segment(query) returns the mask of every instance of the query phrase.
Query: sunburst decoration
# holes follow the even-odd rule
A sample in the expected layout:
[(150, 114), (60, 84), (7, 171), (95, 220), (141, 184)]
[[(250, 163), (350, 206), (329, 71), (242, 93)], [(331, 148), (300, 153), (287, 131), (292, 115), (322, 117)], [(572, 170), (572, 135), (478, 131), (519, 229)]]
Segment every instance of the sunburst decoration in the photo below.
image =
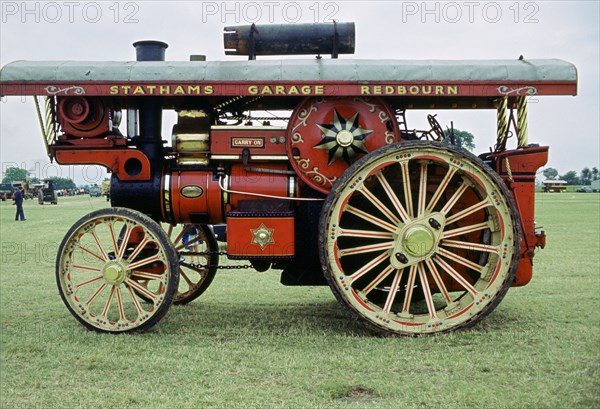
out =
[(358, 112), (348, 119), (341, 117), (334, 108), (334, 117), (332, 122), (328, 124), (316, 124), (323, 133), (321, 142), (314, 146), (314, 148), (328, 150), (329, 160), (329, 166), (337, 160), (342, 159), (350, 166), (354, 158), (357, 154), (362, 153), (366, 154), (369, 153), (364, 145), (366, 137), (371, 134), (373, 130), (364, 129), (359, 125)]

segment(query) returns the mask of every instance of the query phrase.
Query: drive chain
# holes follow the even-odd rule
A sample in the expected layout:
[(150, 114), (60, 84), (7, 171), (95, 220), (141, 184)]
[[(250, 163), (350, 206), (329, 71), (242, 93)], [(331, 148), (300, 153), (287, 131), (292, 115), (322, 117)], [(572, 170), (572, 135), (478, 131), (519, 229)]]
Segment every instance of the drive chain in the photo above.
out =
[[(196, 264), (192, 263), (180, 262), (180, 265), (186, 267), (194, 269), (209, 269), (213, 268), (217, 269), (228, 270), (249, 269), (254, 267), (250, 264), (238, 265), (218, 265), (202, 264), (200, 263)], [(208, 256), (215, 255), (222, 256), (228, 253), (221, 251), (195, 252), (191, 251), (189, 252), (185, 252), (185, 256)]]

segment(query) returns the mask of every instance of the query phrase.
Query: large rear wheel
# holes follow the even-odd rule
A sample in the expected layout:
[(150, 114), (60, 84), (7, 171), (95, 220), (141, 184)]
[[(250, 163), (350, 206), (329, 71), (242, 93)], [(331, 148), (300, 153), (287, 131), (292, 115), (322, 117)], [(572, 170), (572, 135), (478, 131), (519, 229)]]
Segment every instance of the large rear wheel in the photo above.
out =
[(520, 233), (517, 209), (509, 192), (500, 178), (477, 157), (451, 146), (434, 142), (407, 142), (379, 149), (354, 164), (333, 187), (325, 203), (321, 219), (321, 260), (326, 276), (335, 295), (354, 315), (374, 330), (388, 334), (403, 335), (437, 334), (473, 325), (494, 309), (506, 293), (513, 280), (519, 257)]
[(176, 253), (164, 231), (158, 224), (140, 212), (122, 208), (110, 208), (96, 211), (85, 216), (73, 225), (61, 243), (57, 257), (56, 276), (60, 295), (72, 315), (86, 327), (100, 332), (125, 332), (145, 330), (157, 323), (168, 311), (178, 286), (178, 261)]

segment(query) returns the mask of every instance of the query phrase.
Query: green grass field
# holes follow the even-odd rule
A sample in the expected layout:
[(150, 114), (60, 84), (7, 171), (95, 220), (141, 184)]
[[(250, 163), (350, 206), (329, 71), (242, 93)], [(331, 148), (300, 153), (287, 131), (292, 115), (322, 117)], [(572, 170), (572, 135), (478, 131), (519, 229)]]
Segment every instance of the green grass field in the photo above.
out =
[(547, 233), (548, 247), (537, 254), (533, 282), (526, 287), (512, 289), (494, 312), (472, 330), (426, 338), (386, 338), (373, 335), (351, 320), (326, 287), (282, 287), (277, 272), (221, 271), (205, 295), (188, 305), (172, 307), (166, 317), (148, 332), (134, 335), (106, 335), (85, 330), (69, 313), (59, 297), (54, 278), (54, 264), (58, 245), (71, 225), (84, 214), (107, 205), (103, 198), (78, 197), (61, 199), (58, 206), (40, 206), (30, 200), (25, 203), (26, 222), (14, 222), (14, 205), (2, 201), (0, 208), (1, 259), (0, 268), (0, 408), (191, 408), (195, 407), (236, 408), (443, 408), (535, 408), (600, 407), (600, 194), (537, 194), (537, 220)]

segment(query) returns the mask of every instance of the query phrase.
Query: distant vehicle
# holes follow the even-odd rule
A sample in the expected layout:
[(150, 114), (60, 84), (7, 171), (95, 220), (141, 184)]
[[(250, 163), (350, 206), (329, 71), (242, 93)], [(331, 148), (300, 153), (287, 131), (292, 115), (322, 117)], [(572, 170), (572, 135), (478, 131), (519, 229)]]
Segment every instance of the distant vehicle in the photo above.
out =
[(0, 184), (0, 200), (5, 201), (12, 198), (12, 195), (14, 190), (11, 184), (9, 183), (2, 183), (4, 184)]
[(24, 199), (33, 199), (33, 195), (31, 191), (29, 186), (29, 182), (25, 180), (16, 180), (11, 184), (13, 191), (18, 188), (23, 188), (23, 193)]
[(58, 198), (56, 192), (54, 188), (54, 181), (51, 179), (45, 179), (40, 191), (41, 195), (38, 194), (38, 198), (39, 204), (43, 205), (45, 201), (46, 202), (56, 205), (58, 202)]
[(94, 185), (89, 188), (89, 193), (90, 197), (100, 197), (102, 194), (101, 188), (96, 185)]
[(600, 180), (594, 180), (593, 182), (592, 180), (590, 187), (593, 192), (600, 192)]
[(104, 179), (102, 183), (101, 194), (106, 197), (106, 201), (110, 201), (110, 179)]
[(592, 188), (588, 186), (583, 186), (577, 189), (576, 188), (576, 192), (587, 193), (593, 192)]
[(559, 193), (567, 190), (567, 182), (563, 180), (546, 180), (542, 182), (543, 186), (543, 191), (546, 192), (554, 192)]

